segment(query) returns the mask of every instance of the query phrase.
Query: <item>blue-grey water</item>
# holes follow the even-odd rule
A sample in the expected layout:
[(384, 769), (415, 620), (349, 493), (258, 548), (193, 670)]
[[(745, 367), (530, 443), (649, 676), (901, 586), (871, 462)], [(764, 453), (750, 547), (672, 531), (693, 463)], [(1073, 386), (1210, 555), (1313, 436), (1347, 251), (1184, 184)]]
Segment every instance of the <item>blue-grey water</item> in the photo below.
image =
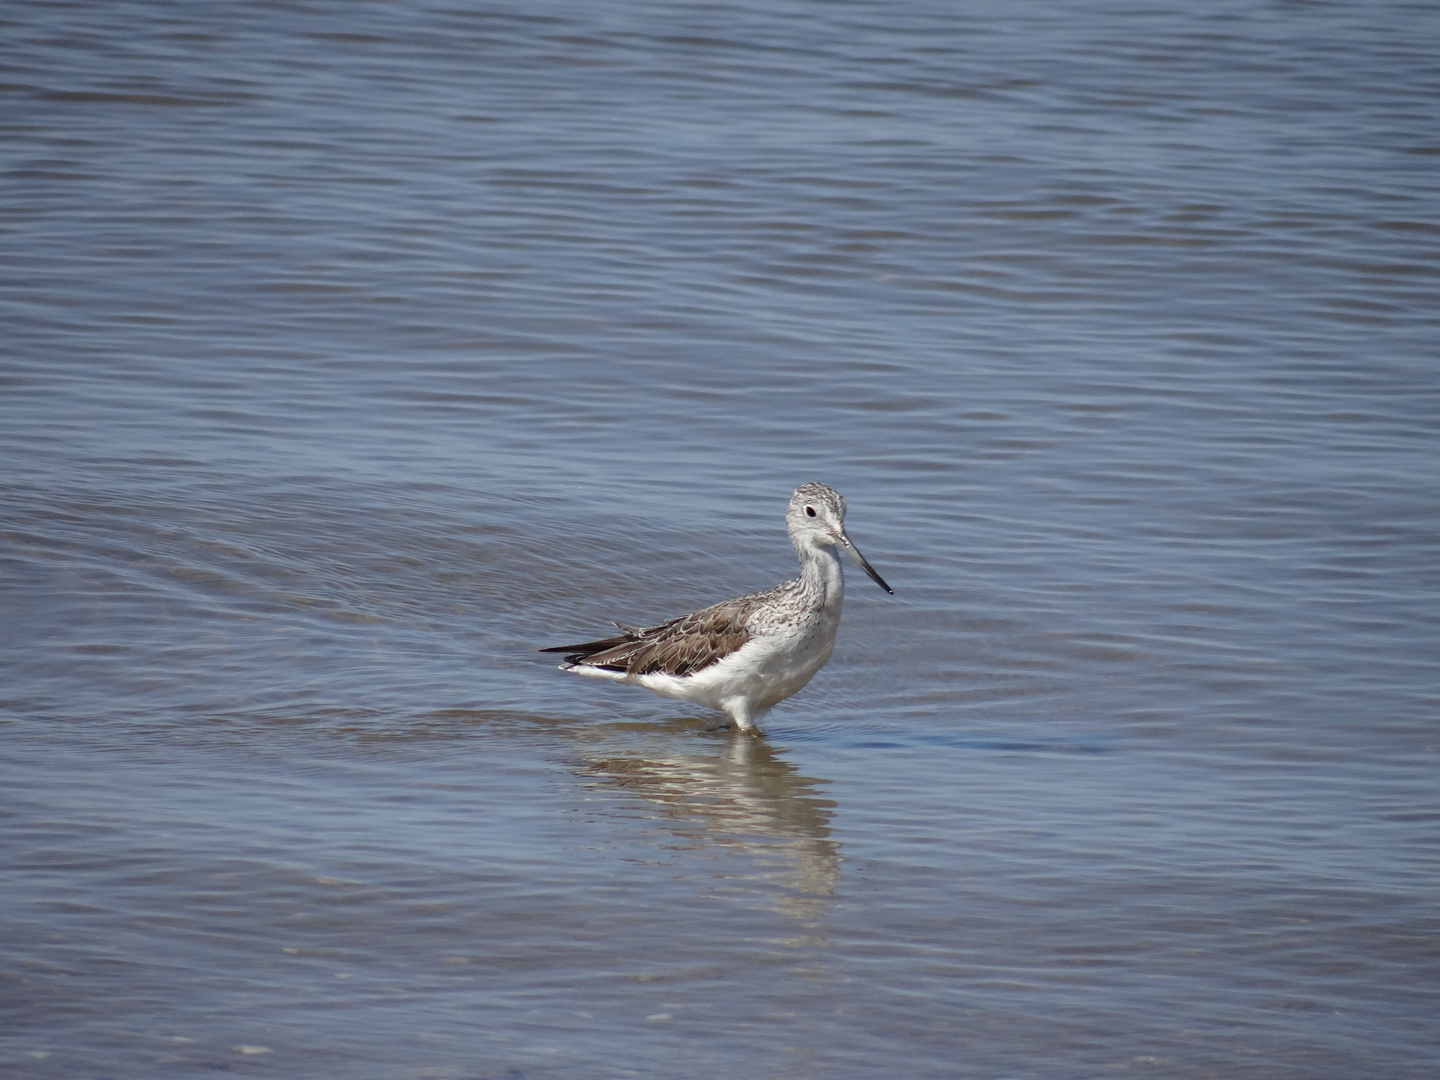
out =
[[(1433, 2), (957, 2), (45, 3), (9, 0), (0, 17), (0, 1069), (17, 1078), (297, 1077), (468, 1080), (831, 1078), (1426, 1078), (1440, 1071), (1440, 14)], [(764, 741), (706, 730), (710, 717), (653, 695), (567, 676), (534, 651), (768, 586), (794, 573), (782, 513), (791, 489), (813, 479), (848, 496), (850, 533), (898, 595), (854, 575), (835, 657), (808, 688), (769, 716)]]

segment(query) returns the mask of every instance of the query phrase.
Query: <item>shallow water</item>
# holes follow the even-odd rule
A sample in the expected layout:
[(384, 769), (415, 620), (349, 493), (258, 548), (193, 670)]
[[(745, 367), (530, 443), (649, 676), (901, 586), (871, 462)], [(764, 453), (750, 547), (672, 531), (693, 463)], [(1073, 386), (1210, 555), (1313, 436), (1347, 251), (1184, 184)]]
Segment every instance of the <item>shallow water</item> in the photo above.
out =
[[(0, 867), (0, 1066), (17, 1076), (654, 1077), (1427, 1077), (1440, 1065), (1440, 585), (1437, 427), (1439, 16), (1422, 4), (780, 4), (757, 5), (10, 5), (5, 9), (0, 370)], [(828, 481), (848, 496), (850, 534), (898, 595), (854, 575), (834, 660), (751, 741), (652, 695), (563, 676), (535, 649), (773, 584), (794, 571), (781, 516), (794, 485)]]

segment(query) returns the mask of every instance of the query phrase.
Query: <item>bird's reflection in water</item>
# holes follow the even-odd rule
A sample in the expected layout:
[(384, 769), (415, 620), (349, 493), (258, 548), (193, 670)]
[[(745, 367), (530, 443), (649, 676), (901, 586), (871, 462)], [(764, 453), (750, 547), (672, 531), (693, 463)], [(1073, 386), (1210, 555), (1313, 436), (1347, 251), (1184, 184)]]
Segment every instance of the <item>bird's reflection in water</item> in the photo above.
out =
[[(806, 924), (818, 918), (838, 883), (838, 846), (830, 837), (830, 821), (835, 803), (818, 792), (823, 781), (801, 775), (769, 741), (741, 735), (724, 735), (698, 742), (693, 753), (681, 748), (671, 734), (681, 723), (651, 728), (642, 745), (623, 747), (621, 739), (591, 748), (577, 769), (600, 787), (643, 799), (645, 810), (670, 834), (664, 845), (673, 850), (726, 850), (750, 855), (760, 867), (751, 877), (753, 883), (765, 882), (774, 897), (773, 906)], [(657, 744), (659, 732), (666, 732), (663, 751)]]

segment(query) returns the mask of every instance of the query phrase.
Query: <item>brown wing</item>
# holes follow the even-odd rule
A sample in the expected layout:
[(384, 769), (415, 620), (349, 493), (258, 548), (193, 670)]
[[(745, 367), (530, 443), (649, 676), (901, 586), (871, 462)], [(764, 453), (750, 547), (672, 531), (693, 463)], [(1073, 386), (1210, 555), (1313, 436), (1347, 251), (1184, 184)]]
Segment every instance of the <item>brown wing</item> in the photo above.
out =
[(704, 668), (738, 649), (751, 638), (745, 623), (749, 613), (760, 601), (758, 595), (736, 598), (646, 629), (622, 628), (622, 635), (573, 646), (552, 647), (541, 651), (567, 653), (566, 663), (581, 664), (634, 674), (664, 673), (683, 676)]
[(738, 649), (751, 638), (744, 621), (744, 611), (731, 601), (676, 619), (646, 632), (626, 657), (626, 671), (635, 674), (665, 673), (678, 676), (685, 676), (706, 667)]

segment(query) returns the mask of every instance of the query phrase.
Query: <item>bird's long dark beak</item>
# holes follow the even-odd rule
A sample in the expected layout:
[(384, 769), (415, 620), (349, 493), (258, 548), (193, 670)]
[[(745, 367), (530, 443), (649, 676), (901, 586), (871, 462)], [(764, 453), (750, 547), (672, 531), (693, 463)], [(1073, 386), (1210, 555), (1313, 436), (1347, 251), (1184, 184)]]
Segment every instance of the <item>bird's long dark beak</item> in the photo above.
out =
[(842, 533), (840, 537), (840, 545), (846, 552), (872, 580), (888, 593), (893, 595), (895, 593), (868, 562), (846, 535)]

